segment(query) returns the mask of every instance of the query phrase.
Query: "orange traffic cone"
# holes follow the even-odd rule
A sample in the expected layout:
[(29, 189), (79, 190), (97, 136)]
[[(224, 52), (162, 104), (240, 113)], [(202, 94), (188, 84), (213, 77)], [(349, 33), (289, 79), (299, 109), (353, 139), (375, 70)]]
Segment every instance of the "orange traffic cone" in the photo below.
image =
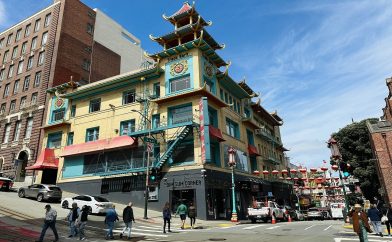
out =
[(290, 215), (288, 215), (288, 222), (292, 222), (292, 220)]
[(276, 220), (274, 214), (272, 214), (271, 222), (272, 224), (276, 224)]

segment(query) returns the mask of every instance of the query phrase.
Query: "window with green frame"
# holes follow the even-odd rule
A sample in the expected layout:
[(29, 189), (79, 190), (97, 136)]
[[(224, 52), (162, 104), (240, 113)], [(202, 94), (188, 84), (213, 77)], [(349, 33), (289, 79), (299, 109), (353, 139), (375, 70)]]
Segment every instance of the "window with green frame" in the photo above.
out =
[(52, 133), (48, 134), (47, 147), (48, 148), (60, 148), (61, 146), (62, 136), (62, 132), (55, 132), (57, 133)]
[(213, 126), (214, 127), (218, 128), (218, 119), (217, 110), (214, 109), (209, 106), (208, 108), (209, 118), (209, 125)]
[(171, 158), (169, 160), (170, 163), (175, 165), (179, 165), (185, 163), (193, 162), (194, 160), (194, 139), (193, 134), (189, 134), (182, 142), (180, 142), (172, 154)]
[(160, 127), (160, 114), (154, 114), (152, 117), (152, 128), (155, 129)]
[(154, 83), (153, 88), (153, 94), (156, 98), (160, 97), (160, 83), (158, 82), (159, 83)]
[(95, 128), (90, 128), (86, 130), (86, 142), (95, 141), (99, 139), (99, 127), (93, 127)]
[(70, 132), (68, 133), (67, 142), (67, 146), (72, 145), (73, 144), (74, 136), (74, 132)]
[(190, 76), (189, 74), (177, 78), (173, 78), (169, 80), (170, 92), (171, 93), (184, 90), (191, 88), (191, 83)]
[(136, 96), (135, 91), (136, 90), (129, 90), (123, 93), (123, 102), (122, 100), (123, 105), (131, 103), (134, 103), (135, 101)]
[(239, 124), (235, 122), (228, 118), (226, 118), (226, 133), (235, 138), (240, 139)]
[(76, 113), (76, 105), (72, 105), (71, 108), (71, 114), (70, 112), (71, 117), (75, 117)]
[(219, 142), (211, 142), (210, 145), (211, 161), (216, 165), (219, 167), (221, 167), (220, 154), (220, 146)]
[(220, 89), (220, 98), (223, 102), (224, 100), (224, 93), (223, 89)]
[(171, 125), (183, 123), (188, 122), (193, 120), (192, 104), (187, 104), (185, 105), (174, 107), (169, 108), (169, 114), (170, 112), (169, 120)]
[(247, 134), (248, 144), (253, 145), (254, 145), (254, 137), (253, 132), (247, 129), (246, 132)]
[(250, 159), (251, 170), (252, 172), (258, 170), (257, 159), (255, 156), (251, 156)]
[(120, 135), (128, 135), (133, 132), (135, 132), (135, 119), (130, 120), (122, 121), (120, 124)]
[(89, 107), (89, 111), (90, 113), (93, 112), (100, 111), (101, 104), (101, 100), (99, 97), (98, 99), (94, 99), (90, 101)]

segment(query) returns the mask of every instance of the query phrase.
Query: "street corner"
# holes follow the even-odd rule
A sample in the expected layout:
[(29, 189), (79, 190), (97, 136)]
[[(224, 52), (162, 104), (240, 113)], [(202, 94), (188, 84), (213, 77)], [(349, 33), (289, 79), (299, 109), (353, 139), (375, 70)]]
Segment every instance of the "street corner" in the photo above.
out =
[[(221, 223), (223, 224), (218, 224), (217, 227), (224, 228), (234, 227), (234, 226), (238, 224), (229, 223)], [(241, 223), (237, 223), (239, 224)]]
[(351, 224), (345, 224), (344, 223), (343, 228), (347, 229), (351, 229), (352, 230), (353, 229), (353, 225)]

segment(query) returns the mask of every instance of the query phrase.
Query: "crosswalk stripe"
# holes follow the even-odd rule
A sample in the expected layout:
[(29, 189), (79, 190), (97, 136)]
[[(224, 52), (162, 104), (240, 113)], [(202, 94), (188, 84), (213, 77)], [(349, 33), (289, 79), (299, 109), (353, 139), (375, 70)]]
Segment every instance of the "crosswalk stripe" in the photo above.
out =
[(272, 226), (274, 227), (265, 228), (270, 230), (275, 229), (280, 227), (282, 226)]
[[(156, 237), (160, 237), (167, 238), (168, 236), (169, 235), (155, 234), (146, 233), (136, 232), (132, 231), (131, 234), (147, 236)], [(121, 230), (116, 229), (114, 230), (112, 231), (114, 232), (120, 233), (123, 231)]]
[(316, 225), (312, 225), (308, 227), (303, 230), (307, 230), (315, 226)]
[(262, 224), (260, 225), (256, 225), (248, 227), (242, 228), (245, 230), (249, 230), (260, 227), (265, 226), (266, 226), (266, 224)]
[(324, 231), (328, 230), (331, 226), (332, 228), (332, 225), (328, 226), (328, 227), (324, 229)]
[[(352, 241), (359, 241), (359, 239), (357, 238), (334, 238), (334, 241), (337, 242)], [(368, 239), (369, 242), (382, 242), (391, 241), (389, 240), (382, 240)]]

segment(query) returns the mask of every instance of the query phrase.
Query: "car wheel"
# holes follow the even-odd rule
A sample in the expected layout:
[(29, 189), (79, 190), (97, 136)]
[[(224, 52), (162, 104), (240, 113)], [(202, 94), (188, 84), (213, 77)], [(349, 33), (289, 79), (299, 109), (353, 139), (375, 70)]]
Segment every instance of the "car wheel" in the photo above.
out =
[(24, 190), (20, 190), (18, 193), (18, 195), (20, 198), (24, 198), (25, 196), (25, 194)]
[(37, 199), (38, 202), (42, 202), (44, 197), (43, 194), (38, 194)]
[(63, 201), (62, 206), (61, 204), (62, 208), (67, 209), (69, 208), (69, 204), (68, 201)]

